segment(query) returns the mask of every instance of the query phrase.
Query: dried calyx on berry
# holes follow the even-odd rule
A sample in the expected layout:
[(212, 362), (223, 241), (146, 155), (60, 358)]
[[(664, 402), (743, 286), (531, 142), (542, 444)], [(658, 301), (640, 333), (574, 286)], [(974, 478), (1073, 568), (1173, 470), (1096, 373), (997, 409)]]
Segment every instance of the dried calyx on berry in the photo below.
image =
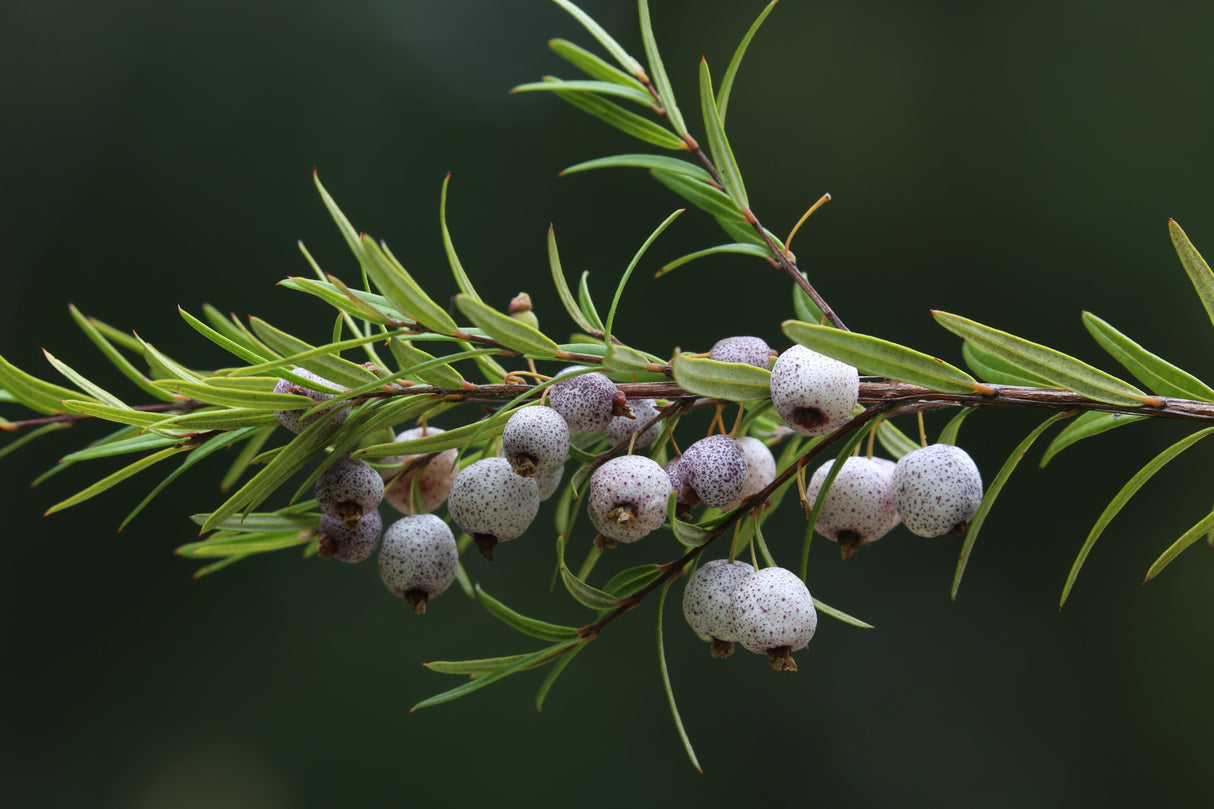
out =
[(594, 471), (589, 484), (588, 512), (592, 522), (601, 535), (607, 539), (627, 543), (635, 542), (660, 527), (666, 520), (666, 505), (671, 489), (668, 474), (654, 461), (644, 456), (630, 455), (611, 459)]

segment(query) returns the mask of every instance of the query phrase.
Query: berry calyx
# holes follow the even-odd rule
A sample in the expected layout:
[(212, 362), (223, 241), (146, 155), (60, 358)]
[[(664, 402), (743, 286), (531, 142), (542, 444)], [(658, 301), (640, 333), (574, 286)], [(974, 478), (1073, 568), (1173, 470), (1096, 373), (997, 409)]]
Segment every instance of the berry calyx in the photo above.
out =
[(598, 468), (591, 477), (589, 488), (588, 512), (592, 522), (601, 535), (609, 539), (627, 543), (635, 542), (660, 527), (666, 520), (666, 503), (671, 490), (669, 477), (660, 465), (645, 456), (630, 455), (611, 459)]
[(568, 455), (570, 433), (565, 419), (553, 408), (540, 405), (522, 407), (513, 413), (505, 425), (501, 440), (501, 455), (507, 459), (515, 473), (524, 477), (533, 477), (544, 474), (563, 463)]

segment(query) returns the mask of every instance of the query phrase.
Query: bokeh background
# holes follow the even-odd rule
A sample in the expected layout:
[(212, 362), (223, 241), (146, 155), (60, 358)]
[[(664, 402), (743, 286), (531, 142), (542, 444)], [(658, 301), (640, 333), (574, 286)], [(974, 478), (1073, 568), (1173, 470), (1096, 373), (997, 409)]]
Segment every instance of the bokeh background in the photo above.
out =
[[(865, 632), (825, 619), (796, 676), (778, 676), (749, 654), (714, 662), (668, 604), (668, 659), (683, 714), (706, 774), (688, 766), (664, 704), (655, 659), (652, 603), (612, 627), (568, 669), (539, 715), (531, 704), (541, 676), (527, 673), (451, 705), (409, 715), (411, 704), (456, 682), (425, 670), (420, 661), (512, 653), (534, 647), (454, 591), (417, 618), (383, 591), (373, 565), (344, 567), (277, 553), (194, 583), (193, 564), (170, 553), (195, 533), (185, 516), (217, 505), (218, 464), (186, 477), (121, 534), (115, 527), (151, 484), (145, 475), (70, 511), (43, 518), (46, 507), (111, 470), (104, 462), (76, 468), (31, 491), (26, 483), (83, 439), (84, 427), (25, 448), (0, 464), (6, 552), (0, 566), (0, 803), (14, 807), (213, 807), (665, 805), (673, 795), (699, 806), (797, 801), (846, 806), (1200, 806), (1210, 799), (1213, 550), (1199, 543), (1148, 586), (1139, 583), (1152, 559), (1210, 508), (1209, 446), (1197, 446), (1145, 489), (1098, 544), (1065, 611), (1056, 607), (1063, 580), (1088, 528), (1123, 481), (1186, 428), (1142, 423), (1069, 450), (1043, 470), (1029, 457), (990, 517), (955, 604), (947, 595), (960, 542), (920, 540), (901, 530), (845, 563), (826, 541), (813, 545), (810, 583), (816, 595), (877, 625)], [(253, 313), (310, 339), (324, 340), (332, 321), (321, 306), (274, 283), (308, 270), (294, 243), (302, 238), (326, 270), (353, 280), (357, 269), (310, 184), (314, 166), (358, 228), (381, 237), (438, 296), (453, 292), (437, 231), (440, 181), (451, 170), (450, 227), (482, 294), (500, 304), (524, 287), (551, 331), (570, 329), (547, 281), (543, 235), (554, 222), (569, 275), (586, 269), (604, 297), (643, 238), (679, 202), (635, 169), (557, 178), (563, 166), (636, 146), (553, 97), (508, 95), (511, 85), (572, 71), (544, 47), (556, 35), (591, 46), (591, 38), (553, 4), (537, 0), (173, 2), (9, 0), (0, 14), (0, 354), (48, 376), (40, 347), (126, 391), (69, 321), (68, 302), (201, 367), (230, 361), (181, 322), (174, 307)], [(784, 0), (754, 43), (730, 105), (730, 131), (758, 216), (781, 233), (824, 191), (835, 197), (796, 238), (802, 265), (851, 326), (955, 359), (958, 342), (931, 323), (929, 308), (952, 310), (1108, 365), (1079, 324), (1087, 307), (1183, 367), (1210, 378), (1210, 325), (1172, 251), (1165, 223), (1174, 216), (1198, 246), (1214, 253), (1212, 5), (1195, 3), (818, 3)], [(656, 282), (648, 277), (662, 260), (721, 240), (706, 217), (689, 211), (656, 245), (622, 300), (620, 333), (653, 351), (702, 350), (725, 334), (756, 333), (784, 346), (777, 324), (791, 314), (789, 284), (759, 261), (711, 259)], [(694, 123), (696, 63), (703, 53), (719, 75), (761, 2), (652, 2), (667, 67)], [(581, 623), (579, 608), (547, 587), (552, 557), (549, 508), (528, 537), (468, 569), (491, 593), (542, 618)], [(967, 421), (962, 437), (988, 479), (1040, 415), (983, 411)], [(583, 3), (635, 53), (641, 53), (633, 3)], [(767, 531), (780, 559), (795, 562), (802, 523), (792, 508)], [(674, 543), (660, 537), (617, 552), (625, 565), (674, 557)]]

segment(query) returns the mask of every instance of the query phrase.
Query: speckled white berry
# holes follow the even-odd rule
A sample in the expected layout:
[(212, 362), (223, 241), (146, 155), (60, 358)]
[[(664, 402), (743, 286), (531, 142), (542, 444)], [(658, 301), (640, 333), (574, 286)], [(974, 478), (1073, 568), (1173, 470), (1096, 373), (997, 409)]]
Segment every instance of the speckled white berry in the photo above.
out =
[(783, 352), (772, 367), (770, 385), (771, 398), (775, 409), (782, 420), (791, 428), (800, 434), (816, 436), (828, 434), (846, 421), (857, 403), (859, 381), (857, 369), (796, 344)]
[[(627, 402), (634, 418), (626, 416), (617, 416), (612, 419), (605, 430), (606, 437), (612, 446), (626, 445), (642, 427), (658, 416), (659, 411), (652, 399), (634, 399)], [(658, 421), (639, 433), (633, 445), (633, 449), (640, 449), (650, 444), (660, 436), (663, 422)]]
[(524, 533), (536, 516), (539, 507), (538, 488), (535, 478), (525, 478), (515, 474), (506, 458), (490, 457), (481, 459), (460, 471), (452, 486), (447, 499), (448, 510), (453, 520), (473, 538), (483, 555), (490, 560), (496, 543), (512, 540)]
[(571, 432), (588, 432), (606, 429), (613, 417), (618, 398), (623, 398), (613, 382), (602, 373), (592, 372), (572, 377), (551, 387), (549, 391), (548, 404), (563, 417)]
[(720, 339), (709, 352), (709, 358), (718, 361), (749, 364), (766, 369), (770, 367), (770, 360), (778, 354), (761, 338), (750, 336), (739, 336)]
[[(848, 457), (844, 463), (823, 501), (815, 527), (818, 533), (838, 543), (844, 558), (848, 557), (860, 546), (877, 540), (894, 528), (901, 521), (891, 495), (891, 474), (894, 464), (884, 459), (871, 459), (863, 457)], [(833, 467), (834, 459), (820, 466), (813, 474), (806, 488), (806, 496), (811, 505), (815, 502), (828, 474)]]
[(737, 497), (725, 506), (726, 511), (737, 507), (746, 499), (760, 491), (774, 481), (777, 474), (776, 461), (769, 448), (760, 440), (750, 436), (745, 436), (736, 440), (746, 461), (748, 472), (742, 490)]
[(533, 477), (547, 472), (563, 463), (568, 454), (570, 433), (565, 419), (555, 410), (548, 406), (534, 405), (521, 408), (511, 415), (504, 428), (501, 440), (501, 455), (509, 461), (515, 473), (525, 477)]
[(768, 655), (772, 668), (778, 670), (796, 670), (796, 663), (790, 658), (790, 653), (806, 646), (816, 631), (817, 615), (811, 595), (805, 585), (797, 575), (783, 568), (771, 567), (754, 572), (742, 579), (732, 593), (734, 624), (739, 642), (749, 651)]
[(556, 492), (560, 485), (563, 475), (565, 465), (562, 463), (556, 467), (540, 475), (536, 476), (538, 498), (542, 502), (547, 500)]
[[(345, 392), (346, 388), (323, 378), (309, 371), (299, 368), (291, 368), (293, 374), (314, 383), (311, 387), (302, 387), (289, 380), (279, 379), (274, 388), (274, 393), (288, 393), (307, 396), (318, 404), (331, 399), (338, 393)], [(301, 419), (301, 416), (307, 409), (274, 411), (275, 416), (284, 427), (297, 434), (301, 433), (309, 426), (324, 416), (324, 410)], [(326, 434), (335, 431), (345, 420), (348, 414), (348, 409), (343, 407), (329, 420), (323, 429)]]
[(322, 558), (333, 558), (346, 563), (356, 563), (364, 560), (374, 553), (379, 543), (382, 530), (382, 519), (377, 511), (370, 511), (363, 516), (355, 529), (349, 529), (343, 522), (323, 514), (320, 522), (317, 549), (317, 555)]
[(611, 459), (594, 471), (589, 486), (588, 513), (595, 527), (604, 537), (626, 543), (634, 542), (660, 527), (665, 522), (667, 500), (671, 490), (669, 476), (655, 461), (644, 456), (630, 455)]
[(378, 561), (381, 578), (389, 591), (405, 600), (418, 613), (424, 612), (427, 601), (441, 594), (454, 581), (458, 568), (458, 551), (453, 535), (443, 520), (433, 514), (406, 516), (391, 524), (384, 532)]
[(691, 504), (702, 503), (712, 507), (723, 508), (740, 495), (748, 475), (748, 466), (742, 450), (734, 439), (726, 435), (712, 435), (697, 441), (686, 449), (680, 459), (677, 472), (681, 486), (681, 492)]
[[(386, 481), (385, 500), (404, 515), (434, 511), (445, 501), (459, 469), (456, 465), (459, 449), (451, 448), (437, 453), (428, 462), (418, 462), (424, 455), (393, 456), (382, 459), (384, 464), (393, 464), (392, 468), (379, 470)], [(395, 442), (408, 441), (444, 432), (441, 428), (429, 426), (423, 427), (419, 426), (402, 431), (395, 436)], [(413, 492), (416, 485), (416, 498)]]
[(344, 522), (351, 529), (355, 528), (364, 514), (375, 511), (384, 496), (384, 483), (377, 471), (364, 461), (346, 456), (334, 463), (317, 478), (314, 491), (318, 506), (324, 514)]
[(725, 657), (732, 653), (733, 643), (737, 638), (733, 615), (733, 591), (742, 579), (754, 572), (752, 566), (742, 561), (729, 562), (725, 559), (717, 559), (702, 565), (691, 575), (685, 587), (682, 605), (684, 616), (692, 630), (702, 638), (713, 641), (713, 657)]
[(983, 488), (980, 472), (968, 453), (953, 445), (935, 444), (908, 453), (897, 462), (891, 477), (891, 495), (904, 525), (914, 534), (925, 537), (964, 533), (981, 503)]

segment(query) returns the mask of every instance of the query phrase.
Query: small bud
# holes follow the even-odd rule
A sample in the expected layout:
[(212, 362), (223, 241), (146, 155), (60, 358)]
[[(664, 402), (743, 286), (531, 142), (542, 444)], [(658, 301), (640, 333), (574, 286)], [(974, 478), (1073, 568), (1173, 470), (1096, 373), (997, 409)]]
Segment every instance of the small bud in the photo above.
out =
[(513, 318), (533, 328), (539, 329), (538, 317), (534, 314), (531, 299), (528, 293), (524, 292), (519, 292), (510, 302), (508, 306), (508, 314)]

